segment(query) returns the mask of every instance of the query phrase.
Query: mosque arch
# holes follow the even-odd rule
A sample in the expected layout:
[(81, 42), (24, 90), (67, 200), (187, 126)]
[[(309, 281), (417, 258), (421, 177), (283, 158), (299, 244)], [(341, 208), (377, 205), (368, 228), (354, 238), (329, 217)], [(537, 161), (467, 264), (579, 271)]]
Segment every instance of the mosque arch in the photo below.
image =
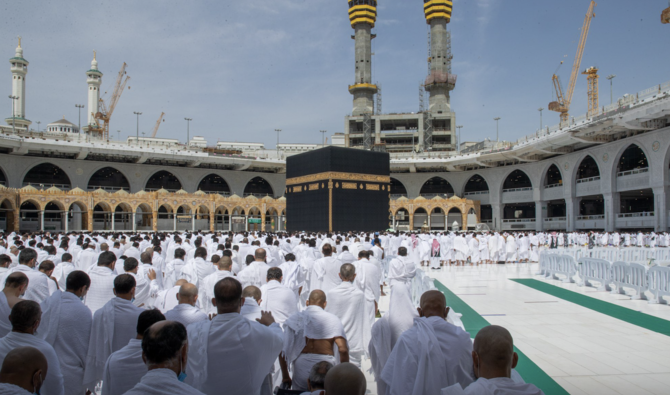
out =
[(244, 196), (253, 196), (261, 198), (267, 196), (273, 197), (274, 195), (273, 189), (269, 182), (262, 177), (258, 176), (251, 179), (246, 185), (244, 191)]
[(503, 192), (509, 191), (520, 190), (526, 190), (532, 188), (532, 183), (530, 179), (526, 173), (521, 170), (517, 169), (508, 174), (503, 184)]
[(6, 232), (11, 232), (15, 230), (16, 219), (15, 214), (14, 205), (10, 199), (4, 198), (0, 203), (0, 223), (4, 223), (4, 227), (0, 226), (0, 229), (2, 229)]
[(446, 225), (448, 229), (452, 229), (455, 221), (457, 223), (460, 230), (464, 229), (463, 228), (463, 213), (459, 208), (454, 206), (448, 209), (447, 213), (447, 217), (446, 219), (447, 223)]
[(153, 174), (147, 181), (144, 188), (148, 191), (154, 191), (158, 190), (163, 189), (173, 192), (177, 191), (182, 189), (182, 184), (180, 180), (173, 173), (163, 170), (161, 170)]
[(395, 178), (391, 177), (390, 181), (390, 190), (391, 198), (399, 197), (403, 196), (406, 197), (408, 196), (406, 187), (405, 186), (402, 182)]
[(87, 189), (90, 190), (102, 189), (110, 191), (114, 191), (122, 189), (130, 192), (130, 185), (126, 176), (122, 172), (115, 168), (107, 166), (109, 167), (104, 167), (96, 171), (89, 179)]
[(150, 205), (146, 203), (142, 203), (137, 206), (134, 212), (135, 212), (135, 223), (137, 230), (154, 230), (153, 215), (152, 210)]
[(556, 187), (564, 185), (563, 184), (562, 174), (559, 168), (556, 164), (552, 164), (547, 170), (543, 181), (543, 185), (545, 188), (549, 188)]
[(38, 187), (44, 186), (45, 187), (55, 186), (61, 189), (71, 189), (72, 185), (69, 177), (63, 169), (51, 163), (46, 162), (34, 166), (23, 176), (23, 186), (30, 185)]
[(576, 179), (579, 183), (580, 180), (586, 180), (590, 181), (600, 179), (600, 171), (598, 166), (595, 160), (591, 155), (586, 155), (582, 160), (577, 170), (577, 175)]
[(649, 168), (649, 162), (647, 156), (642, 148), (636, 144), (630, 144), (623, 152), (620, 157), (617, 166), (617, 175), (621, 176), (626, 175), (630, 172), (638, 171)]
[(475, 194), (489, 193), (489, 187), (486, 179), (479, 174), (474, 174), (476, 175), (471, 176), (465, 185), (464, 190), (463, 196)]
[(230, 194), (231, 191), (229, 185), (224, 178), (216, 174), (212, 173), (203, 177), (200, 181), (196, 189), (208, 193), (215, 193), (220, 194), (225, 196)]
[(8, 181), (5, 172), (3, 171), (5, 170), (0, 167), (0, 185), (7, 186), (8, 186)]
[(454, 195), (454, 190), (451, 184), (447, 180), (442, 177), (437, 176), (431, 178), (424, 183), (420, 191), (420, 196), (429, 198), (435, 196), (450, 197)]

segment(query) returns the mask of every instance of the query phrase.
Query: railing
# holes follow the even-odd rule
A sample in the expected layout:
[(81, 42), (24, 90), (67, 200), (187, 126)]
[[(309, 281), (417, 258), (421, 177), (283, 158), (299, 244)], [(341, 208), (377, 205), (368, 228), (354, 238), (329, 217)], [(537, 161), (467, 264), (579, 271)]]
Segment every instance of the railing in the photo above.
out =
[(493, 222), (492, 218), (491, 220), (482, 220), (479, 222), (487, 224), (492, 224)]
[(605, 216), (603, 215), (587, 215), (583, 216), (579, 216), (578, 215), (577, 220), (600, 220), (605, 218)]
[(243, 197), (253, 196), (260, 199), (260, 198), (269, 197), (273, 198), (273, 196), (269, 194), (255, 193), (245, 193), (244, 192)]
[(565, 217), (550, 217), (543, 220), (546, 222), (554, 222), (561, 221), (565, 221), (568, 219)]
[(618, 99), (617, 101), (609, 105), (598, 108), (597, 113), (590, 117), (586, 114), (571, 118), (567, 125), (554, 125), (550, 127), (543, 128), (535, 133), (518, 139), (515, 145), (521, 145), (559, 131), (563, 132), (567, 131), (570, 127), (585, 121), (589, 121), (597, 116), (604, 115), (628, 105), (637, 103), (647, 99), (652, 98), (664, 92), (670, 91), (670, 81), (649, 88), (632, 95), (627, 95)]
[(561, 183), (557, 183), (555, 184), (545, 185), (544, 188), (547, 189), (559, 187), (561, 187), (564, 185)]
[(22, 187), (28, 186), (32, 186), (39, 189), (44, 189), (52, 187), (55, 187), (61, 189), (72, 189), (72, 186), (68, 184), (63, 184), (43, 183), (28, 183), (24, 182)]
[(229, 196), (232, 194), (228, 191), (215, 191), (203, 190), (201, 191), (207, 194), (218, 194), (224, 196)]
[(93, 191), (99, 189), (112, 192), (120, 190), (130, 191), (130, 188), (122, 187), (116, 187), (89, 185), (87, 189), (89, 191)]
[(576, 182), (577, 184), (582, 183), (590, 182), (595, 181), (596, 181), (600, 180), (600, 176), (594, 176), (596, 177), (591, 177), (587, 178), (577, 179)]
[(617, 214), (617, 218), (628, 218), (647, 217), (653, 217), (655, 213), (653, 212), (637, 212), (635, 213), (627, 213)]
[(466, 192), (465, 191), (464, 196), (469, 196), (478, 195), (489, 194), (489, 191), (487, 190), (483, 191)]
[(513, 192), (528, 191), (532, 191), (532, 187), (524, 187), (522, 188), (517, 188), (503, 189), (503, 193), (508, 192)]
[(407, 194), (391, 194), (390, 197), (391, 199), (395, 200), (399, 198), (404, 197), (406, 198), (407, 196)]
[(617, 173), (617, 177), (621, 177), (631, 175), (644, 173), (648, 173), (649, 172), (649, 168), (638, 168), (640, 169), (636, 169), (620, 172)]
[(525, 223), (536, 222), (536, 219), (534, 218), (519, 218), (517, 219), (503, 219), (503, 223)]
[(425, 198), (428, 199), (433, 198), (438, 196), (444, 198), (448, 198), (454, 196), (454, 193), (442, 193), (444, 194), (437, 193), (434, 193), (430, 194), (420, 194), (420, 196)]
[(160, 191), (158, 190), (164, 189), (169, 192), (176, 192), (180, 189), (161, 188), (145, 188), (145, 191), (149, 192), (153, 192)]

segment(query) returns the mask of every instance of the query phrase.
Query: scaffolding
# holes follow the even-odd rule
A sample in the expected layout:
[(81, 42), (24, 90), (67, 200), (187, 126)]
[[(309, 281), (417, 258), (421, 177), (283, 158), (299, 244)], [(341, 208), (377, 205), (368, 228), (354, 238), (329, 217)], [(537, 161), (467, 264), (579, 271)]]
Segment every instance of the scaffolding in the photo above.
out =
[(377, 88), (376, 99), (376, 105), (375, 114), (377, 115), (381, 115), (382, 113), (382, 88), (381, 84), (377, 82), (376, 84)]
[(432, 149), (433, 141), (432, 142), (433, 132), (433, 123), (432, 116), (429, 111), (423, 114), (424, 125), (423, 130), (423, 150), (428, 151)]
[(422, 82), (419, 85), (419, 110), (420, 112), (424, 112), (426, 111), (425, 104), (425, 88)]
[(372, 125), (372, 119), (369, 113), (363, 114), (363, 145), (365, 150), (369, 150), (373, 148)]

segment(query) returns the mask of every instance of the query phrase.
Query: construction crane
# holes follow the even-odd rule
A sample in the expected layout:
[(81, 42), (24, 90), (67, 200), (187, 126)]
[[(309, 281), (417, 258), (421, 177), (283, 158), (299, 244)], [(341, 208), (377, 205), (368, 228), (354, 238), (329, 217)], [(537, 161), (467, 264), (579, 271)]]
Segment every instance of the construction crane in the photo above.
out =
[(595, 67), (591, 67), (582, 72), (582, 74), (587, 76), (587, 80), (588, 112), (588, 117), (591, 117), (597, 115), (599, 111), (599, 78), (598, 73), (599, 69)]
[(560, 112), (560, 123), (561, 127), (568, 125), (570, 104), (572, 99), (577, 78), (581, 63), (583, 53), (590, 26), (591, 21), (595, 16), (594, 9), (597, 4), (591, 0), (589, 8), (585, 17), (578, 48), (574, 62), (568, 87), (567, 94), (564, 96), (559, 77), (555, 74), (551, 77), (554, 85), (557, 100), (548, 104), (548, 110)]
[(162, 112), (159, 118), (156, 123), (152, 133), (151, 138), (154, 138), (156, 135), (160, 125), (161, 121), (165, 122), (164, 121), (163, 117), (165, 114), (166, 113)]
[[(662, 11), (661, 18), (661, 22), (664, 24), (670, 24), (670, 7), (669, 7)], [(670, 6), (670, 2), (669, 0), (669, 4)]]
[(125, 70), (128, 65), (124, 62), (120, 71), (117, 77), (113, 92), (108, 105), (101, 97), (99, 100), (99, 104), (100, 111), (94, 114), (96, 125), (89, 130), (93, 133), (99, 133), (103, 140), (108, 140), (109, 136), (109, 121), (130, 77), (128, 76), (124, 79), (123, 77), (127, 74)]

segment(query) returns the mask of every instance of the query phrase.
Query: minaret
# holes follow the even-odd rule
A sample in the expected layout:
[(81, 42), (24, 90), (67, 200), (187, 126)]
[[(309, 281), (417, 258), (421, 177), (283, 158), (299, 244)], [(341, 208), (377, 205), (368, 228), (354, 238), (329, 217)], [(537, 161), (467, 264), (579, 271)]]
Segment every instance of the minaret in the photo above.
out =
[(99, 112), (100, 87), (103, 74), (98, 70), (98, 63), (96, 59), (96, 53), (94, 50), (94, 56), (91, 64), (91, 68), (86, 72), (87, 76), (88, 92), (88, 125), (96, 125), (95, 118), (95, 114)]
[(431, 114), (450, 113), (450, 91), (454, 89), (456, 82), (456, 75), (450, 74), (449, 70), (450, 56), (448, 49), (447, 25), (450, 21), (452, 10), (452, 0), (424, 0), (424, 10), (426, 21), (430, 25), (431, 39), (431, 44), (430, 75), (426, 78), (425, 85), (426, 91), (430, 92), (429, 103), (429, 110)]
[(32, 123), (25, 118), (25, 102), (26, 86), (25, 79), (28, 69), (29, 62), (23, 58), (23, 50), (21, 46), (21, 38), (19, 35), (18, 40), (18, 44), (14, 57), (10, 59), (12, 78), (12, 97), (17, 98), (12, 100), (13, 104), (13, 115), (5, 121), (10, 125), (21, 128), (26, 128)]
[(371, 41), (374, 37), (371, 32), (376, 20), (377, 13), (376, 9), (377, 5), (377, 0), (349, 0), (349, 16), (352, 28), (355, 30), (355, 36), (351, 37), (355, 39), (355, 80), (354, 85), (349, 85), (349, 91), (354, 97), (352, 115), (357, 116), (367, 114), (372, 115), (374, 112), (374, 104), (373, 97), (377, 90), (377, 86), (371, 83)]

